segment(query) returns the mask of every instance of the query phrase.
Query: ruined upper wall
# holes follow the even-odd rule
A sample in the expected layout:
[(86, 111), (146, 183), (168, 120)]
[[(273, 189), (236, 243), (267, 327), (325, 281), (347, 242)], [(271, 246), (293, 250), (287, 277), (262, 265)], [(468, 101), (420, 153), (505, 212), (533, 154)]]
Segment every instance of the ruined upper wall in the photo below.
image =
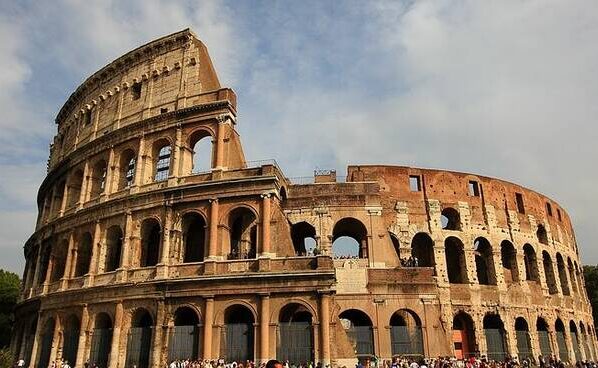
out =
[(230, 89), (222, 89), (205, 45), (188, 29), (154, 40), (126, 54), (104, 67), (84, 81), (69, 98), (56, 117), (58, 132), (54, 139), (50, 154), (49, 171), (71, 152), (105, 134), (133, 123), (167, 112), (216, 101), (228, 100), (235, 110), (236, 104), (236, 97)]

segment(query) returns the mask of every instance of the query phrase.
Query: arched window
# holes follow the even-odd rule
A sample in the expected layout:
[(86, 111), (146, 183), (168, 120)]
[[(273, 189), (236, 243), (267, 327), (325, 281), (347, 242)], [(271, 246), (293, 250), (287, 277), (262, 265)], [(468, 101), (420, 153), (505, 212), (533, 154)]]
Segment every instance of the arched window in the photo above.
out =
[(569, 362), (569, 356), (567, 344), (565, 338), (565, 328), (563, 323), (560, 318), (557, 318), (555, 325), (556, 336), (559, 353), (559, 357), (561, 361), (565, 362)]
[(581, 362), (581, 352), (580, 348), (579, 337), (577, 327), (575, 321), (571, 320), (569, 325), (570, 333), (571, 340), (575, 358), (576, 362)]
[(521, 362), (522, 360), (528, 358), (533, 360), (533, 356), (531, 348), (531, 344), (529, 331), (529, 327), (526, 320), (522, 317), (518, 317), (515, 322), (516, 338), (517, 345), (518, 351), (518, 356)]
[(400, 244), (399, 240), (395, 234), (389, 232), (389, 236), (392, 244), (395, 251), (395, 253), (398, 259), (401, 260), (400, 248)]
[(98, 160), (93, 167), (92, 171), (91, 180), (91, 191), (90, 189), (91, 199), (99, 196), (105, 192), (106, 186), (107, 165), (105, 160)]
[(579, 292), (578, 287), (578, 285), (573, 264), (570, 257), (568, 257), (567, 266), (571, 283), (571, 287), (574, 293), (578, 293)]
[(88, 232), (84, 232), (79, 238), (77, 250), (77, 261), (75, 271), (75, 277), (82, 276), (90, 272), (89, 271), (93, 248), (93, 243), (91, 234)]
[(143, 267), (154, 266), (158, 263), (161, 244), (161, 227), (158, 221), (155, 219), (150, 218), (143, 221), (141, 228), (141, 261), (140, 266)]
[(480, 237), (475, 240), (474, 245), (476, 267), (476, 271), (479, 284), (484, 285), (496, 285), (496, 277), (492, 249), (487, 239)]
[(154, 150), (155, 164), (154, 181), (162, 181), (168, 179), (170, 173), (171, 151), (171, 146), (167, 143), (160, 146), (157, 146), (158, 148)]
[(463, 244), (457, 237), (448, 237), (445, 241), (445, 253), (447, 270), (449, 282), (460, 284), (468, 282), (467, 275), (466, 262)]
[(40, 338), (41, 343), (38, 349), (38, 362), (37, 367), (48, 367), (50, 361), (50, 357), (52, 348), (53, 338), (55, 326), (55, 322), (53, 318), (50, 318), (45, 324), (42, 331)]
[(545, 357), (552, 355), (552, 350), (550, 340), (550, 336), (548, 330), (548, 325), (546, 321), (542, 318), (538, 317), (536, 325), (536, 329), (537, 331), (541, 354)]
[(292, 365), (298, 366), (303, 362), (309, 362), (314, 360), (314, 345), (312, 321), (313, 317), (310, 311), (303, 305), (296, 303), (291, 303), (282, 308), (279, 317), (279, 336), (277, 346), (277, 357), (283, 361), (288, 361)]
[(541, 225), (538, 225), (537, 234), (537, 238), (539, 243), (547, 245), (548, 243), (548, 239), (547, 232), (544, 226), (544, 225), (539, 224)]
[(111, 227), (107, 230), (106, 237), (106, 248), (105, 263), (105, 267), (104, 271), (109, 272), (113, 271), (120, 267), (121, 260), (121, 256), (123, 241), (123, 236), (122, 231), (119, 226), (116, 225)]
[(524, 252), (524, 259), (526, 276), (526, 280), (531, 281), (538, 281), (540, 280), (539, 276), (537, 258), (536, 253), (533, 247), (529, 244), (525, 244), (523, 248)]
[(199, 327), (200, 324), (198, 315), (194, 310), (188, 307), (182, 307), (177, 309), (174, 315), (174, 326), (171, 333), (169, 341), (169, 348), (168, 361), (180, 360), (184, 360), (188, 359), (192, 360), (196, 360), (199, 355), (200, 338)]
[(65, 240), (60, 243), (53, 250), (53, 265), (51, 279), (50, 281), (53, 282), (59, 280), (66, 275), (64, 274), (66, 263), (68, 248), (68, 242)]
[(390, 321), (391, 347), (393, 357), (396, 356), (408, 356), (414, 358), (424, 356), (421, 322), (420, 318), (413, 312), (405, 309), (401, 309), (393, 314)]
[(333, 229), (333, 242), (332, 246), (333, 254), (338, 257), (343, 256), (364, 258), (368, 258), (368, 252), (367, 229), (359, 220), (352, 218), (343, 218), (336, 223)]
[(512, 243), (506, 239), (501, 242), (501, 260), (505, 282), (508, 283), (515, 282), (519, 281), (518, 266), (517, 260), (516, 251)]
[(545, 251), (542, 252), (543, 258), (543, 264), (546, 281), (550, 294), (556, 294), (558, 291), (554, 272), (553, 263), (551, 258), (549, 254)]
[(54, 189), (53, 206), (51, 213), (52, 211), (52, 216), (56, 216), (55, 217), (59, 216), (61, 209), (66, 183), (65, 181), (61, 181)]
[(457, 359), (466, 359), (475, 355), (475, 331), (473, 321), (470, 315), (464, 312), (460, 312), (454, 316), (452, 325), (454, 354)]
[(82, 170), (77, 170), (69, 179), (68, 183), (67, 198), (67, 208), (72, 208), (76, 206), (80, 199), (81, 191), (82, 184), (84, 175)]
[(506, 357), (506, 346), (504, 325), (500, 317), (495, 314), (489, 314), (484, 317), (483, 325), (487, 346), (487, 355), (489, 359), (499, 362), (504, 360)]
[(39, 279), (39, 284), (43, 284), (46, 280), (47, 272), (49, 264), (51, 257), (52, 245), (51, 241), (48, 239), (42, 242), (40, 253), (41, 258), (40, 262)]
[(589, 342), (588, 337), (584, 324), (580, 320), (579, 326), (580, 326), (579, 330), (580, 334), (579, 335), (579, 339), (580, 349), (583, 349), (586, 360), (588, 360), (592, 359), (589, 348)]
[(568, 285), (567, 273), (562, 255), (559, 253), (557, 253), (556, 258), (557, 262), (557, 266), (559, 277), (561, 288), (563, 295), (570, 295), (569, 284)]
[(193, 213), (188, 213), (183, 216), (182, 224), (184, 249), (183, 260), (184, 263), (197, 262), (201, 262), (204, 260), (206, 239), (206, 224), (204, 219), (201, 215), (191, 212)]
[(135, 172), (137, 160), (135, 152), (130, 149), (126, 149), (128, 150), (123, 151), (120, 157), (119, 169), (120, 171), (119, 190), (121, 190), (130, 187), (134, 182)]
[(91, 347), (89, 357), (89, 366), (93, 368), (94, 364), (98, 367), (108, 367), (108, 363), (112, 342), (112, 338), (113, 328), (111, 319), (109, 315), (105, 313), (99, 313), (95, 318), (95, 323), (91, 339)]
[(424, 233), (417, 233), (413, 238), (411, 244), (412, 251), (412, 256), (418, 259), (418, 263), (420, 267), (435, 267), (434, 250), (434, 243), (428, 234)]
[(212, 161), (213, 147), (211, 135), (204, 131), (198, 131), (191, 135), (190, 141), (190, 147), (192, 150), (193, 156), (191, 173), (196, 173), (210, 171), (212, 167)]
[(448, 230), (461, 230), (461, 225), (459, 212), (456, 209), (449, 207), (442, 209), (441, 216), (441, 225), (443, 229)]
[(223, 342), (224, 348), (220, 350), (224, 352), (224, 357), (225, 361), (235, 361), (239, 362), (248, 361), (252, 361), (254, 357), (254, 330), (253, 325), (255, 321), (254, 317), (250, 310), (246, 307), (241, 305), (233, 305), (226, 309), (224, 316), (224, 340)]
[(63, 337), (63, 350), (62, 355), (63, 361), (69, 362), (69, 365), (75, 365), (78, 349), (80, 333), (80, 322), (76, 315), (71, 315), (67, 320), (64, 328)]
[(314, 227), (310, 224), (306, 222), (299, 222), (291, 225), (291, 236), (296, 255), (300, 256), (304, 256), (309, 254), (313, 252), (316, 246), (316, 231)]
[(256, 257), (257, 249), (257, 219), (254, 213), (247, 208), (241, 207), (232, 211), (229, 216), (230, 242), (230, 252), (228, 258), (231, 259), (250, 259)]
[(135, 313), (132, 318), (131, 325), (132, 326), (129, 331), (127, 347), (126, 366), (129, 367), (135, 366), (138, 368), (150, 368), (151, 345), (153, 325), (153, 319), (147, 310), (140, 308)]
[(340, 322), (349, 340), (352, 344), (358, 358), (360, 359), (368, 359), (372, 357), (374, 353), (373, 329), (371, 319), (362, 311), (354, 309), (343, 311), (339, 316)]

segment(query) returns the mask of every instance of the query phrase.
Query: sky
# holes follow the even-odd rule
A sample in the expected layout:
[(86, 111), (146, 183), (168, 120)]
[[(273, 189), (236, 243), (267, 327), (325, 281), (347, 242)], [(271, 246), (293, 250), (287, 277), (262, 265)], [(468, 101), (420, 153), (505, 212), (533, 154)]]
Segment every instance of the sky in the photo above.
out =
[(497, 177), (532, 188), (556, 200), (572, 216), (583, 264), (598, 264), (598, 223), (593, 211), (598, 208), (598, 4), (595, 0), (566, 0), (311, 1), (66, 1), (22, 1), (0, 0), (0, 227), (0, 267), (21, 274), (24, 264), (22, 245), (34, 230), (36, 192), (46, 173), (49, 144), (56, 129), (54, 119), (62, 104), (85, 78), (124, 53), (158, 37), (190, 27), (207, 46), (223, 86), (233, 87), (238, 96), (238, 126), (248, 161), (275, 158), (289, 177), (313, 175), (313, 169), (336, 169), (342, 176), (348, 164), (376, 163), (447, 169)]

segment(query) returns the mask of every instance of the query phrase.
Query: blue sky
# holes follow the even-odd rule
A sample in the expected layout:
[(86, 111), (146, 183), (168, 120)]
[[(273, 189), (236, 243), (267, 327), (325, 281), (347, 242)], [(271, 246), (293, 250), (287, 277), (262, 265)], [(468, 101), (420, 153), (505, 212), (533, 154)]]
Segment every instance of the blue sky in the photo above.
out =
[(190, 26), (208, 47), (222, 84), (234, 88), (239, 98), (239, 128), (248, 160), (276, 158), (289, 176), (310, 176), (314, 168), (335, 168), (342, 173), (348, 163), (380, 163), (451, 169), (495, 176), (524, 185), (550, 196), (566, 208), (573, 219), (584, 263), (598, 263), (598, 228), (594, 212), (598, 205), (598, 127), (598, 4), (595, 0), (449, 1), (251, 1), (18, 1), (0, 0), (0, 147), (0, 267), (21, 273), (23, 268), (22, 245), (34, 228), (36, 191), (44, 176), (49, 142), (55, 130), (53, 118), (68, 96), (86, 77), (120, 55), (155, 38)]

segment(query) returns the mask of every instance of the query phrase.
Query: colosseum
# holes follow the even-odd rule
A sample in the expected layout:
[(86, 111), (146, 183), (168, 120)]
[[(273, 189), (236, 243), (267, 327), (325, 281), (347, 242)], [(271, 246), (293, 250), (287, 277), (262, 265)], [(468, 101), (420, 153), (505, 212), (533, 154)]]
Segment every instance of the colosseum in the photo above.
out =
[(555, 354), (568, 363), (597, 357), (595, 329), (571, 221), (566, 211), (555, 201), (534, 191), (503, 180), (457, 172), (386, 165), (348, 166), (345, 178), (334, 171), (317, 171), (309, 178), (288, 178), (274, 161), (246, 161), (237, 129), (236, 94), (221, 86), (205, 45), (188, 29), (154, 40), (122, 56), (86, 79), (72, 94), (56, 116), (57, 133), (51, 146), (47, 174), (39, 190), (37, 227), (24, 246), (26, 265), (11, 350), (30, 367), (45, 367), (59, 359), (81, 368), (88, 361), (102, 367), (162, 367), (176, 358), (196, 358), (262, 362), (274, 358), (297, 363), (311, 361), (325, 365), (353, 367), (357, 361), (373, 363), (399, 356), (423, 357), (479, 355), (498, 360), (507, 356), (532, 357)]

